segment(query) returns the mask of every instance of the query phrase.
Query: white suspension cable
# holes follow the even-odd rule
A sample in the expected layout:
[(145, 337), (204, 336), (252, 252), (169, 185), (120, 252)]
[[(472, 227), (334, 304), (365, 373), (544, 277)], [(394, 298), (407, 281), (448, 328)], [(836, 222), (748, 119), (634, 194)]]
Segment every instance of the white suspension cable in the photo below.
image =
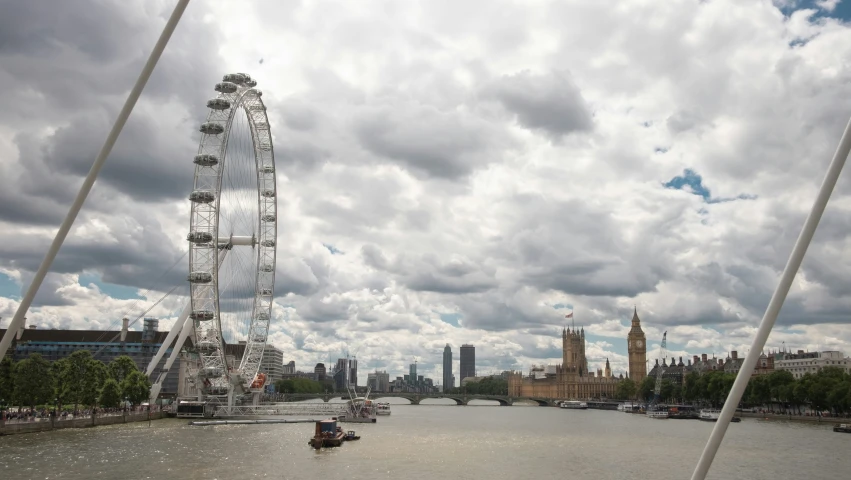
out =
[(14, 336), (21, 327), (23, 319), (74, 222), (94, 184), (100, 171), (131, 113), (190, 0), (179, 0), (175, 7), (127, 99), (79, 191), (33, 279), (0, 343), (0, 358), (4, 357)]
[(704, 480), (706, 476), (755, 367), (758, 357), (755, 353), (762, 351), (809, 246), (851, 149), (851, 120), (849, 120), (808, 217), (797, 240), (774, 293), (769, 303), (753, 342), (733, 385), (691, 478), (693, 480)]

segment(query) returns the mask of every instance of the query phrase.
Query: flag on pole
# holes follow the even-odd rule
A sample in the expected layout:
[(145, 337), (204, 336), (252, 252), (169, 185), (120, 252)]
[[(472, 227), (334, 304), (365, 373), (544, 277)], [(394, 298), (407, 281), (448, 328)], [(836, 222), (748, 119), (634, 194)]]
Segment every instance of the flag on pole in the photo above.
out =
[(565, 314), (565, 318), (573, 318), (573, 312), (570, 313), (566, 315)]

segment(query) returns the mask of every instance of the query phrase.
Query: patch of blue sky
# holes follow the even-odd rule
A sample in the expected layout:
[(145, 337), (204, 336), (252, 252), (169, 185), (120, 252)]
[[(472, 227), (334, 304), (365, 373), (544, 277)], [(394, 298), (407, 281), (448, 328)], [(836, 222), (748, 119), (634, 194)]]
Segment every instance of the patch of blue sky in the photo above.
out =
[(330, 244), (323, 243), (323, 246), (333, 255), (344, 255), (345, 253), (334, 246)]
[(455, 327), (461, 326), (459, 322), (462, 317), (461, 313), (439, 313), (438, 311), (441, 321), (442, 321)]
[(756, 199), (757, 195), (741, 194), (735, 197), (720, 198), (712, 197), (710, 189), (704, 185), (702, 176), (692, 169), (685, 169), (682, 175), (676, 176), (667, 182), (662, 184), (665, 188), (683, 190), (703, 198), (706, 203), (710, 204), (727, 202), (737, 200), (747, 200)]
[(144, 297), (140, 296), (138, 288), (126, 286), (103, 282), (99, 275), (91, 274), (80, 274), (78, 282), (83, 287), (93, 284), (103, 293), (113, 298), (123, 300), (134, 299), (143, 299)]
[(851, 21), (851, 1), (847, 0), (836, 2), (829, 0), (786, 0), (782, 1), (775, 1), (775, 3), (783, 14), (788, 16), (796, 11), (807, 9), (816, 11), (812, 18), (833, 18), (846, 22)]
[(12, 278), (0, 272), (0, 296), (8, 298), (17, 299), (21, 299), (21, 286)]

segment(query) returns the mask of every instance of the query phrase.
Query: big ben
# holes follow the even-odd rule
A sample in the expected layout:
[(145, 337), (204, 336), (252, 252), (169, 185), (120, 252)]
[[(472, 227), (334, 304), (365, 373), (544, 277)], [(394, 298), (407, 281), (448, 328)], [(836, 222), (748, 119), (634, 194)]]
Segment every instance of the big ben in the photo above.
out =
[(633, 380), (637, 387), (646, 376), (646, 343), (645, 335), (640, 326), (640, 320), (637, 314), (637, 308), (635, 308), (631, 328), (627, 338), (628, 342), (629, 378)]

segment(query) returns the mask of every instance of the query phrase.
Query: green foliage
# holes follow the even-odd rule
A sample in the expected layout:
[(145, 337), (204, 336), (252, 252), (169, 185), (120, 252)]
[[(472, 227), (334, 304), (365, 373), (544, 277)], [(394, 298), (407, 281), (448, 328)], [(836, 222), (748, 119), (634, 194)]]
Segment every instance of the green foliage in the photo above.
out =
[(617, 399), (629, 400), (635, 398), (637, 391), (637, 387), (635, 383), (632, 379), (627, 378), (618, 383), (615, 395)]
[(121, 383), (121, 394), (130, 401), (133, 405), (137, 405), (149, 399), (150, 393), (151, 383), (146, 375), (137, 370), (128, 374)]
[(475, 382), (468, 383), (463, 387), (452, 389), (449, 393), (476, 395), (508, 395), (508, 381), (500, 377), (487, 377)]
[(81, 350), (73, 353), (58, 363), (58, 376), (56, 386), (58, 397), (67, 404), (73, 403), (76, 409), (76, 405), (95, 405), (102, 386), (108, 375), (108, 371), (103, 362), (94, 359), (88, 350)]
[(305, 378), (292, 378), (294, 379), (279, 380), (275, 382), (275, 391), (283, 393), (323, 393), (326, 388), (322, 383)]
[(139, 370), (135, 362), (128, 356), (123, 355), (116, 358), (108, 365), (110, 376), (119, 384), (131, 373)]
[(638, 389), (639, 397), (641, 400), (648, 401), (652, 401), (654, 396), (655, 390), (655, 378), (647, 376), (643, 379)]
[(0, 362), (0, 403), (3, 406), (8, 405), (11, 401), (13, 397), (14, 382), (13, 379), (13, 371), (14, 365), (10, 357), (4, 357)]
[(13, 390), (12, 401), (20, 406), (27, 406), (33, 408), (38, 404), (51, 403), (53, 395), (53, 378), (50, 363), (39, 354), (35, 353), (28, 358), (16, 363), (12, 373)]
[(108, 378), (104, 383), (101, 389), (99, 397), (99, 405), (105, 408), (113, 408), (118, 407), (122, 399), (121, 393), (121, 388), (118, 382), (113, 378)]

